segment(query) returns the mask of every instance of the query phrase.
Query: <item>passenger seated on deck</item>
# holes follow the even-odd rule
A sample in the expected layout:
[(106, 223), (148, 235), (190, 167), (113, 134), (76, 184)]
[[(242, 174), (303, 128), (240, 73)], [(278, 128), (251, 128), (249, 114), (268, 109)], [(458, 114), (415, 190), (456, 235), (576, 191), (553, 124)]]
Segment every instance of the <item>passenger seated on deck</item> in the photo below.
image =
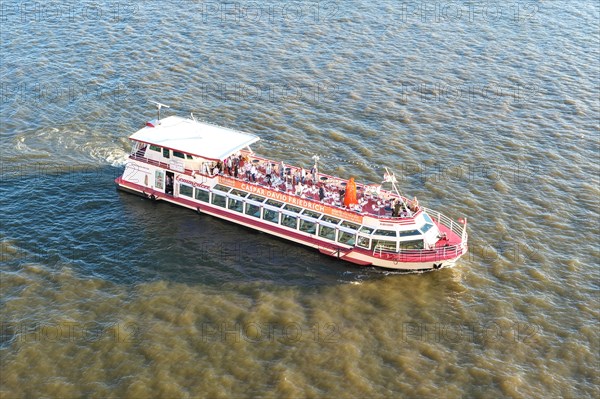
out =
[(251, 175), (251, 167), (252, 167), (250, 163), (245, 163), (244, 170), (245, 168), (245, 173), (247, 181), (250, 181)]
[(295, 194), (298, 196), (301, 196), (304, 188), (303, 184), (300, 181), (296, 186), (295, 190)]
[(416, 212), (419, 210), (419, 205), (416, 195), (411, 203), (412, 207), (411, 211)]

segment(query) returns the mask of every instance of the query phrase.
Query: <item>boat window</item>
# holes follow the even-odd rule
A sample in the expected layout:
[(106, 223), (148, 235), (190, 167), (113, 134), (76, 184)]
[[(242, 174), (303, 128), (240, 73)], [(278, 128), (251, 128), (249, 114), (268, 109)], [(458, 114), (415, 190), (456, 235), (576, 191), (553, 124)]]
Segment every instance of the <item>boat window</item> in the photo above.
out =
[(150, 150), (152, 150), (157, 152), (161, 152), (162, 151), (161, 147), (155, 145), (151, 145), (149, 146)]
[(360, 225), (350, 222), (345, 221), (341, 223), (341, 226), (349, 228), (354, 230), (358, 230), (360, 226)]
[(374, 234), (376, 235), (390, 237), (397, 237), (397, 233), (395, 232), (397, 231), (377, 229), (379, 230), (375, 230)]
[(301, 219), (299, 229), (304, 232), (311, 234), (315, 234), (316, 232), (316, 224), (317, 223), (304, 220)]
[(424, 234), (428, 231), (433, 227), (433, 224), (427, 223), (425, 223), (420, 229), (423, 234)]
[(428, 214), (424, 213), (423, 212), (423, 216), (426, 222), (431, 224), (435, 224), (434, 223)]
[(423, 240), (413, 240), (411, 241), (401, 241), (400, 244), (400, 249), (423, 249), (424, 245)]
[(279, 212), (277, 211), (265, 208), (263, 212), (263, 219), (271, 222), (278, 223), (279, 221)]
[(162, 190), (164, 189), (164, 180), (165, 174), (164, 172), (160, 170), (156, 170), (155, 173), (155, 188)]
[(185, 154), (181, 152), (177, 151), (173, 151), (173, 156), (176, 157), (183, 159), (185, 159)]
[(373, 245), (374, 250), (376, 250), (391, 251), (396, 252), (396, 242), (394, 241), (377, 240), (373, 240)]
[(400, 237), (406, 237), (410, 236), (421, 235), (421, 232), (417, 230), (410, 230), (406, 231), (400, 231)]
[(283, 214), (281, 219), (281, 223), (284, 227), (285, 226), (296, 229), (297, 224), (297, 218), (294, 216), (287, 215)]
[(265, 199), (266, 198), (253, 194), (252, 194), (248, 196), (247, 199), (255, 201), (260, 202), (262, 203)]
[(368, 249), (370, 248), (370, 238), (361, 236), (358, 236), (357, 246), (362, 247)]
[(322, 220), (328, 222), (328, 223), (337, 224), (340, 222), (340, 219), (332, 217), (327, 215), (323, 215), (321, 219)]
[(229, 209), (242, 213), (243, 211), (243, 202), (244, 201), (240, 200), (229, 198), (228, 203), (229, 201)]
[(340, 233), (338, 237), (338, 242), (343, 243), (349, 245), (354, 245), (355, 243), (355, 234), (340, 231)]
[(320, 213), (305, 209), (302, 213), (302, 215), (304, 215), (317, 219), (321, 216), (321, 213)]
[(195, 159), (192, 157), (194, 156), (192, 156), (188, 154), (186, 154), (186, 159), (191, 160)]
[(231, 191), (230, 194), (242, 197), (243, 198), (249, 193), (236, 189), (235, 189)]
[(163, 157), (166, 158), (170, 158), (170, 150), (166, 148), (163, 148)]
[(189, 197), (193, 197), (193, 188), (190, 186), (181, 184), (180, 187), (179, 191), (180, 195)]
[(300, 213), (302, 209), (302, 208), (294, 206), (287, 204), (286, 204), (284, 209), (288, 210), (295, 213)]
[(319, 236), (330, 240), (335, 240), (335, 228), (334, 228), (327, 226), (320, 225), (319, 228)]
[(271, 199), (270, 199), (266, 201), (266, 204), (276, 207), (281, 208), (283, 204), (284, 203)]
[(195, 198), (198, 200), (205, 202), (209, 202), (209, 192), (197, 188), (195, 191)]
[(226, 198), (225, 196), (214, 193), (213, 192), (212, 199), (212, 204), (223, 207), (226, 207)]
[(374, 229), (364, 226), (362, 227), (361, 227), (359, 231), (362, 233), (369, 234), (371, 234), (374, 230)]
[(217, 190), (228, 193), (231, 189), (230, 187), (219, 184), (217, 184), (212, 188), (215, 190)]
[(246, 214), (252, 216), (259, 218), (260, 218), (260, 206), (252, 204), (247, 203), (246, 206)]

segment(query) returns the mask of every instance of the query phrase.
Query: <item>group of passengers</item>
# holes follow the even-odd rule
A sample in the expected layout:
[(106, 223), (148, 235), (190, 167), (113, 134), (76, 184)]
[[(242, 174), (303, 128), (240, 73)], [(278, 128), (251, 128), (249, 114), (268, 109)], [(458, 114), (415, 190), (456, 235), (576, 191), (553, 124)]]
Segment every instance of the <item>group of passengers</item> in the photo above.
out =
[[(260, 182), (269, 187), (279, 189), (281, 185), (285, 184), (285, 190), (303, 198), (310, 197), (317, 198), (322, 202), (330, 201), (341, 206), (344, 201), (345, 191), (343, 187), (337, 189), (337, 193), (327, 188), (323, 182), (317, 182), (317, 170), (313, 167), (308, 171), (304, 168), (298, 168), (286, 167), (283, 161), (274, 164), (267, 160), (261, 161), (255, 158), (252, 162), (246, 155), (238, 153), (214, 164), (210, 169), (213, 175), (224, 174), (251, 182)], [(400, 199), (396, 198), (386, 201), (378, 200), (371, 205), (373, 211), (378, 212), (381, 208), (391, 209), (391, 217), (409, 217), (419, 209), (416, 196), (413, 201), (404, 202)], [(350, 204), (350, 210), (361, 213), (363, 209), (369, 202), (368, 196), (360, 196), (357, 204)]]
[(260, 178), (264, 177), (263, 183), (268, 186), (275, 188), (281, 184), (285, 184), (287, 190), (296, 192), (302, 191), (304, 185), (312, 185), (316, 178), (316, 169), (312, 168), (309, 172), (303, 168), (296, 168), (286, 167), (283, 161), (277, 164), (266, 160), (262, 161), (255, 159), (251, 161), (247, 156), (240, 153), (232, 155), (224, 160), (213, 164), (210, 168), (212, 175), (223, 174), (253, 182), (258, 182)]
[(392, 217), (410, 217), (414, 213), (418, 212), (419, 206), (416, 196), (412, 201), (408, 201), (408, 203), (404, 203), (404, 202), (397, 198), (392, 200), (390, 204), (392, 211)]

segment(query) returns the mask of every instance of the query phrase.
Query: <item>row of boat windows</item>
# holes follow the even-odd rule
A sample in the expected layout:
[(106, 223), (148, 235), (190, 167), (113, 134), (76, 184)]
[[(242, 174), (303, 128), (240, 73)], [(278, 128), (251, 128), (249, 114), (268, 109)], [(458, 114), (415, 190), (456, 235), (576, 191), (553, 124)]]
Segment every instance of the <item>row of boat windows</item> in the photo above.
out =
[[(335, 224), (339, 224), (341, 219), (336, 218), (306, 209), (302, 212), (302, 208), (271, 199), (267, 199), (264, 197), (228, 187), (220, 184), (216, 184), (213, 189), (258, 202), (264, 203), (275, 207), (287, 210), (317, 219), (323, 220), (329, 223)], [(343, 221), (340, 226), (359, 231), (366, 234), (389, 237), (401, 237), (420, 236), (430, 230), (433, 226), (433, 222), (427, 214), (424, 214), (425, 222), (418, 230), (412, 230), (400, 231), (398, 234), (395, 230), (375, 229), (359, 225), (351, 222)]]
[(154, 145), (149, 145), (150, 150), (157, 152), (162, 153), (163, 157), (166, 158), (170, 158), (171, 153), (173, 157), (175, 157), (183, 159), (187, 159), (191, 160), (194, 159), (191, 155), (182, 153), (178, 151), (172, 150)]
[[(368, 249), (379, 249), (391, 251), (397, 251), (397, 241), (374, 239), (367, 236), (372, 234), (396, 238), (396, 231), (373, 229), (316, 212), (297, 207), (274, 200), (250, 194), (247, 199), (259, 202), (282, 210), (271, 209), (263, 206), (261, 215), (261, 206), (256, 204), (232, 198), (228, 198), (224, 195), (212, 193), (212, 199), (209, 192), (198, 189), (194, 190), (191, 186), (180, 185), (179, 194), (218, 206), (242, 213), (274, 223), (328, 239), (349, 245), (356, 245)], [(423, 249), (423, 240), (399, 241), (399, 249)], [(401, 232), (400, 237), (422, 235), (417, 229), (405, 232)], [(237, 190), (233, 190), (231, 194), (237, 195), (241, 194), (245, 195), (248, 193)], [(306, 220), (298, 216), (307, 216), (315, 220)], [(298, 215), (282, 212), (281, 210), (292, 212)], [(360, 233), (356, 243), (356, 232)]]

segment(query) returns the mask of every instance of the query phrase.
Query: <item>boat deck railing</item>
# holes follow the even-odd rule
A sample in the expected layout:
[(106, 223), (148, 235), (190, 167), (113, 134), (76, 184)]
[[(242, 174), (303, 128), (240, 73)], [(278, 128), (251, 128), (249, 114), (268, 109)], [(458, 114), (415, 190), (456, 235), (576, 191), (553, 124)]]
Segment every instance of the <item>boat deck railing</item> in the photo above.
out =
[(461, 244), (443, 247), (437, 247), (434, 249), (422, 249), (400, 250), (400, 252), (388, 251), (378, 248), (373, 251), (373, 255), (383, 260), (404, 261), (420, 262), (431, 261), (438, 261), (455, 258), (465, 253), (466, 249), (466, 245), (462, 242)]
[(438, 223), (443, 225), (450, 229), (456, 235), (461, 238), (461, 242), (465, 242), (467, 238), (466, 223), (459, 223), (455, 222), (450, 218), (437, 211), (424, 207), (422, 208), (430, 217), (438, 222)]

